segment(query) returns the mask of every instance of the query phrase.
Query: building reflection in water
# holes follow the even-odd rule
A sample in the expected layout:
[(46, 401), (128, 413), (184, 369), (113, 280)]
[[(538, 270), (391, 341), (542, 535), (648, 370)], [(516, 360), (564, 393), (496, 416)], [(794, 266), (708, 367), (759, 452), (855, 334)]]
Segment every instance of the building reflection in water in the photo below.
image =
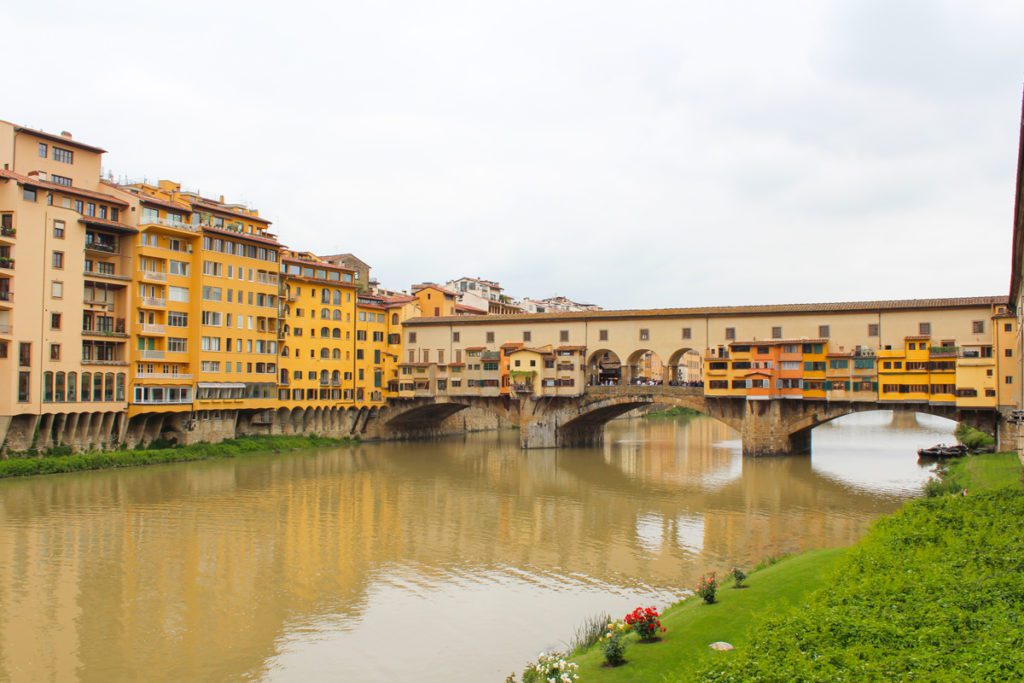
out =
[[(854, 542), (874, 517), (899, 505), (927, 476), (899, 452), (871, 447), (871, 465), (899, 470), (903, 488), (856, 477), (857, 467), (832, 460), (855, 460), (848, 443), (865, 429), (837, 426), (814, 456), (743, 461), (737, 449), (736, 434), (715, 421), (701, 418), (689, 420), (624, 420), (611, 424), (603, 448), (520, 452), (516, 433), (479, 435), (433, 443), (364, 445), (358, 448), (0, 482), (0, 680), (223, 680), (227, 679), (442, 680), (501, 678), (541, 648), (555, 644), (589, 613), (624, 609), (638, 601), (669, 601), (708, 569), (750, 564), (767, 555)], [(889, 439), (906, 428), (888, 424), (869, 428)]]

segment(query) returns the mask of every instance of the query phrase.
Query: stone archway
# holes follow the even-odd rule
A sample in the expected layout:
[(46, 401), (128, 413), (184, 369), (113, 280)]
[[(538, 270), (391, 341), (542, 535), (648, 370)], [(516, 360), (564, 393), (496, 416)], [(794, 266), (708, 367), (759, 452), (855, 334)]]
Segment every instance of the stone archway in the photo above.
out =
[(637, 384), (644, 385), (660, 385), (666, 382), (666, 369), (662, 358), (655, 352), (649, 349), (638, 349), (628, 356), (625, 374), (625, 382), (631, 385)]
[(703, 360), (699, 352), (689, 347), (683, 347), (671, 354), (667, 367), (666, 384), (673, 386), (686, 386), (697, 387), (702, 386), (703, 376)]
[(586, 378), (587, 384), (592, 386), (619, 385), (623, 380), (623, 369), (621, 361), (618, 355), (609, 349), (598, 349), (590, 354), (587, 364), (587, 373)]

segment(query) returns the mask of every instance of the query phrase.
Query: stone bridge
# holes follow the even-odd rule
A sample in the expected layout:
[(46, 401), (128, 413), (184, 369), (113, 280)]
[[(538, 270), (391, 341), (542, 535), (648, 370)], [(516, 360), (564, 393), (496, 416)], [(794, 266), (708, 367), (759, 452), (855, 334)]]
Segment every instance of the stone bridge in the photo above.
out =
[(860, 412), (887, 410), (898, 412), (931, 414), (970, 424), (991, 434), (999, 434), (1000, 414), (994, 410), (964, 410), (949, 406), (915, 403), (841, 402), (797, 400), (748, 400), (744, 398), (705, 397), (701, 388), (621, 385), (588, 387), (583, 395), (575, 397), (524, 398), (463, 396), (444, 398), (420, 399), (394, 405), (380, 414), (380, 423), (370, 432), (383, 438), (420, 438), (457, 432), (511, 426), (518, 427), (523, 449), (595, 445), (601, 442), (605, 423), (635, 409), (657, 405), (685, 407), (723, 422), (740, 433), (744, 455), (757, 456), (809, 453), (811, 429), (840, 417)]

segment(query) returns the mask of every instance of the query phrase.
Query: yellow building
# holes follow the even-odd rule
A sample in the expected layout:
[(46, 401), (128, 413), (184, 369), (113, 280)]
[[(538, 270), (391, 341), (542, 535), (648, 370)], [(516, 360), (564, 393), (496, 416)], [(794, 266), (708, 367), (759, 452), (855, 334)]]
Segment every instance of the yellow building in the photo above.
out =
[(323, 408), (341, 405), (355, 406), (355, 331), (357, 286), (352, 270), (328, 263), (311, 254), (285, 251), (282, 258), (282, 288), (281, 365), (278, 383), (279, 406), (286, 408)]
[(433, 283), (425, 283), (412, 286), (412, 295), (418, 299), (422, 317), (442, 317), (456, 315), (457, 293)]

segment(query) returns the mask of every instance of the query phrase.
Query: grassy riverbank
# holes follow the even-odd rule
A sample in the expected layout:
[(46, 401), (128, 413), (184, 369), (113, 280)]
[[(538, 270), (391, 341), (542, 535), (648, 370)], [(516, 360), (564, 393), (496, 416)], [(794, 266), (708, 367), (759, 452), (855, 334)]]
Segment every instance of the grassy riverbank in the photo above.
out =
[(123, 467), (131, 467), (154, 464), (204, 460), (214, 458), (231, 458), (260, 453), (290, 451), (310, 448), (333, 447), (355, 444), (357, 440), (295, 435), (249, 436), (212, 443), (200, 443), (179, 447), (152, 449), (139, 449), (97, 452), (68, 455), (47, 455), (36, 457), (15, 457), (0, 461), (0, 478), (63, 473)]
[[(863, 540), (850, 549), (808, 552), (751, 574), (747, 589), (720, 588), (720, 603), (708, 607), (694, 597), (669, 609), (661, 620), (668, 630), (662, 642), (645, 646), (632, 641), (626, 655), (629, 663), (616, 669), (601, 668), (601, 653), (597, 646), (577, 655), (581, 681), (629, 681), (663, 683), (693, 681), (1024, 680), (1024, 533), (1024, 486), (1020, 484), (1021, 468), (1017, 455), (1002, 453), (965, 458), (951, 463), (944, 475), (946, 492), (910, 502), (896, 512), (879, 520)], [(733, 652), (714, 652), (707, 645), (722, 639), (737, 647)]]

